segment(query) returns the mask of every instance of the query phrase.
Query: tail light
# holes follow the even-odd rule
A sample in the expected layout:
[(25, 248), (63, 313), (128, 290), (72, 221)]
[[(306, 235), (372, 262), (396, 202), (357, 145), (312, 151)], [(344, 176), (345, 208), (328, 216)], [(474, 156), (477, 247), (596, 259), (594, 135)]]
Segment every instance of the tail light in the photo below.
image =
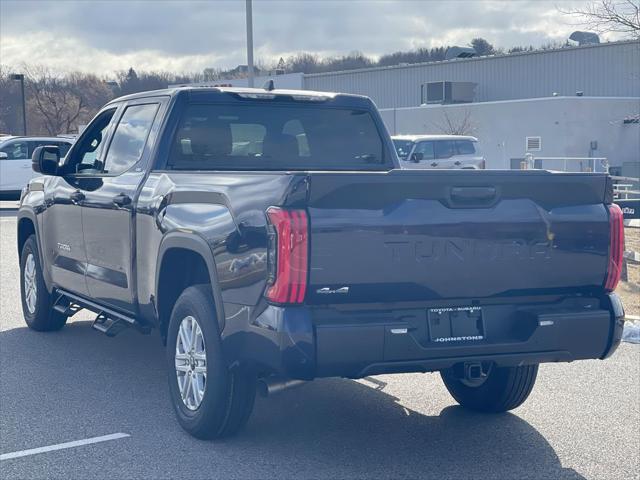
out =
[(612, 203), (609, 207), (610, 235), (609, 258), (606, 279), (605, 277), (604, 289), (610, 292), (614, 291), (620, 279), (622, 268), (624, 244), (624, 229), (623, 214), (619, 206)]
[(268, 285), (265, 295), (269, 301), (280, 304), (289, 304), (302, 303), (306, 294), (308, 265), (308, 218), (305, 210), (289, 210), (276, 207), (271, 207), (266, 211), (269, 222), (268, 271)]

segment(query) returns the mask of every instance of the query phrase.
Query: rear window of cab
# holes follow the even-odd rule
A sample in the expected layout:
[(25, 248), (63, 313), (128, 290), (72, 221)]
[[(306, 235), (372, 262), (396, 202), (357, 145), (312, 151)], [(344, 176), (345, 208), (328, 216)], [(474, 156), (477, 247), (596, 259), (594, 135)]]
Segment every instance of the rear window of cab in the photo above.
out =
[(392, 167), (385, 155), (384, 143), (374, 119), (369, 111), (361, 109), (302, 104), (291, 105), (257, 101), (233, 104), (189, 104), (183, 113), (172, 141), (167, 167), (176, 170), (386, 170)]

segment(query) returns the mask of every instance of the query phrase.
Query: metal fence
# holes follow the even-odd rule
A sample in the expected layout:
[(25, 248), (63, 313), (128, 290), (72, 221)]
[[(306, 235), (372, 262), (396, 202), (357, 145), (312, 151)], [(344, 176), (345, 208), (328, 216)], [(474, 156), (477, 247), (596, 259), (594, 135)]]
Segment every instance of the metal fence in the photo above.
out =
[(512, 168), (516, 168), (523, 169), (538, 169), (569, 172), (597, 172), (604, 173), (608, 172), (609, 164), (607, 157), (537, 157), (530, 153), (518, 162), (512, 162)]

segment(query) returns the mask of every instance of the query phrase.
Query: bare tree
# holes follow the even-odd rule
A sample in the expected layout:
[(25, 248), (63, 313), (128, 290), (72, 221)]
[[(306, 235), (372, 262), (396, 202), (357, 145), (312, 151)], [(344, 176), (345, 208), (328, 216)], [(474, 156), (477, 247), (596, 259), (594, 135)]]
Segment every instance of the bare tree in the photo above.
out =
[(321, 60), (319, 58), (317, 54), (301, 52), (288, 58), (285, 63), (287, 71), (292, 72), (314, 73), (318, 71)]
[(599, 33), (617, 33), (627, 37), (636, 39), (640, 37), (640, 1), (636, 0), (600, 0), (589, 4), (585, 7), (568, 10), (559, 9), (561, 13), (576, 17), (576, 25), (580, 26)]
[(114, 95), (105, 83), (94, 76), (74, 72), (59, 76), (53, 74), (51, 70), (44, 67), (25, 67), (28, 113), (33, 118), (36, 131), (45, 131), (51, 135), (71, 132), (80, 124), (86, 122), (105, 103)]
[(469, 110), (465, 110), (461, 115), (450, 115), (445, 110), (442, 121), (438, 123), (434, 123), (434, 125), (441, 133), (449, 135), (473, 135), (476, 129), (471, 118), (471, 113)]
[(0, 133), (8, 133), (20, 130), (19, 123), (22, 113), (20, 110), (20, 94), (18, 88), (18, 82), (12, 80), (10, 76), (11, 68), (6, 66), (0, 65)]

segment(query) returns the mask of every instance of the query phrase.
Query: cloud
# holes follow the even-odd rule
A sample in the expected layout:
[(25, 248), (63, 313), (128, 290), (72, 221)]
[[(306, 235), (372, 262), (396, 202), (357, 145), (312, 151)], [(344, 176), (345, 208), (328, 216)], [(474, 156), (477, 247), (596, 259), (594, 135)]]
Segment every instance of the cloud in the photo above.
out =
[[(198, 1), (61, 1), (1, 0), (0, 5), (0, 62), (4, 64), (37, 63), (59, 70), (92, 71), (103, 75), (132, 66), (138, 69), (182, 71), (200, 71), (206, 67), (232, 67), (245, 62), (245, 2), (236, 0)], [(299, 51), (313, 52), (322, 56), (346, 54), (356, 50), (372, 56), (420, 47), (431, 47), (456, 44), (465, 46), (474, 37), (481, 36), (497, 46), (536, 45), (565, 39), (574, 28), (557, 10), (554, 3), (536, 0), (512, 2), (479, 0), (463, 1), (436, 1), (254, 0), (254, 41), (256, 58), (271, 61)], [(584, 5), (585, 1), (563, 2), (565, 9), (575, 5)]]

